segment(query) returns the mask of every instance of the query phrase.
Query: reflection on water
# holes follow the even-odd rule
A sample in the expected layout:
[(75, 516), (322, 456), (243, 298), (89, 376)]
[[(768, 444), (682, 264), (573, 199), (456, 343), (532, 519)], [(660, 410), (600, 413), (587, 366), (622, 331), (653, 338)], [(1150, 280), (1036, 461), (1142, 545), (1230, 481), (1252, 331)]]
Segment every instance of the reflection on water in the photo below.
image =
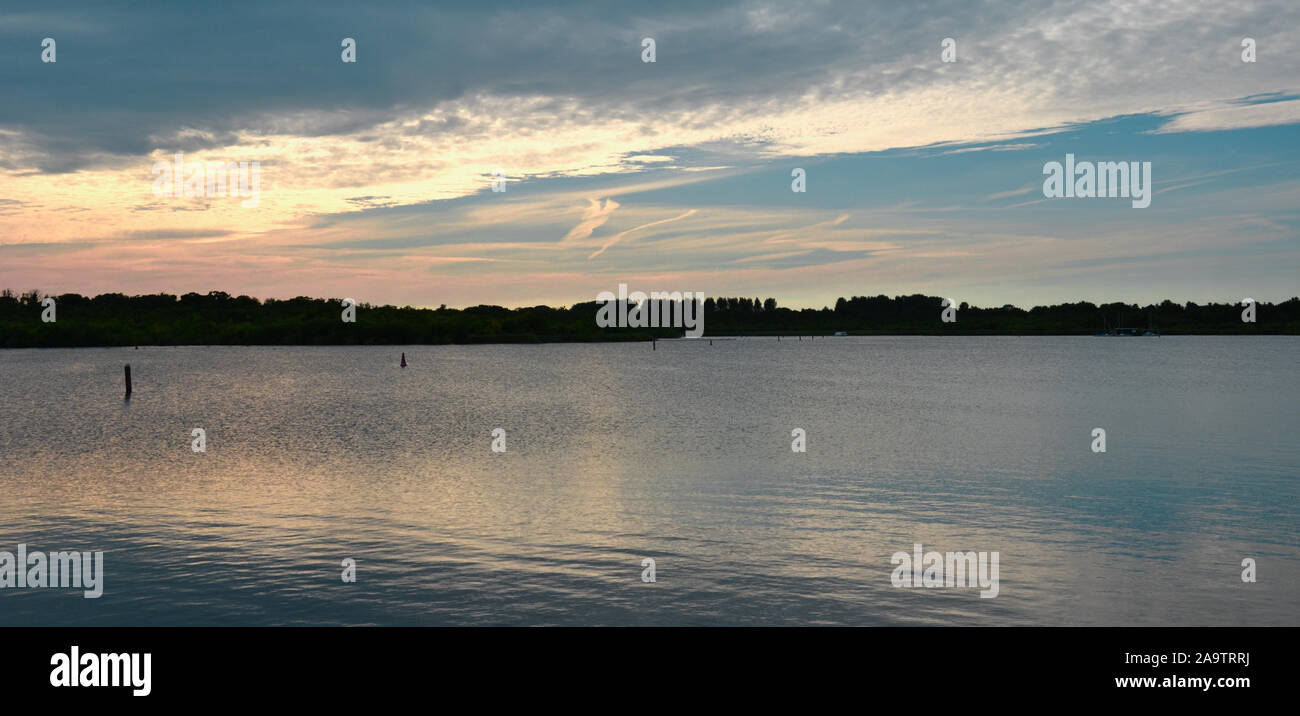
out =
[[(905, 338), (766, 339), (595, 345), (396, 347), (214, 347), (0, 351), (0, 550), (104, 550), (104, 596), (85, 600), (77, 590), (0, 589), (0, 624), (1289, 624), (1300, 577), (1297, 337), (1176, 337), (1129, 341), (1088, 338)], [(929, 550), (999, 551), (999, 597), (981, 600), (976, 589), (895, 589), (889, 555), (920, 542)], [(1240, 582), (1242, 558), (1258, 560), (1259, 583)], [(807, 430), (808, 453), (791, 453), (791, 429)], [(1094, 427), (1107, 430), (1107, 453), (1090, 452)], [(122, 365), (132, 364), (134, 395), (123, 401)], [(641, 582), (643, 557), (657, 560), (657, 582)], [(190, 451), (194, 427), (206, 429), (207, 453)], [(345, 557), (357, 559), (357, 582), (339, 580)], [(491, 452), (492, 431), (506, 430), (507, 453)]]

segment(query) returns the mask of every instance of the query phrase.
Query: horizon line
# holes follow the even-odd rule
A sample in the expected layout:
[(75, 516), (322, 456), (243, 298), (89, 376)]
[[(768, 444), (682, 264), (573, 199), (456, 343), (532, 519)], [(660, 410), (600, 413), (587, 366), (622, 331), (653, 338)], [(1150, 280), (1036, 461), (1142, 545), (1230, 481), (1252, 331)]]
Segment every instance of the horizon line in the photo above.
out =
[[(1012, 303), (982, 306), (965, 301), (954, 301), (955, 305), (982, 310), (1012, 308), (1023, 311), (1067, 305), (1090, 304), (1099, 307), (1120, 305), (1142, 309), (1158, 307), (1168, 302), (1180, 307), (1188, 305), (1205, 306), (1223, 305), (1240, 307), (1247, 298), (1257, 305), (1278, 305), (1300, 300), (1300, 294), (1280, 300), (1264, 300), (1246, 297), (1221, 303), (1215, 300), (1201, 301), (1178, 301), (1168, 298), (1142, 303), (1132, 303), (1120, 300), (1098, 302), (1086, 299), (1038, 304), (1028, 307)], [(19, 292), (6, 288), (0, 290), (0, 299), (9, 298), (19, 301), (33, 294), (39, 299), (72, 296), (93, 300), (101, 297), (118, 295), (128, 298), (167, 296), (178, 299), (188, 295), (207, 297), (218, 293), (232, 299), (249, 298), (263, 305), (269, 301), (284, 302), (301, 299), (325, 301), (342, 301), (350, 297), (329, 297), (300, 295), (287, 298), (259, 297), (216, 290), (206, 292), (190, 291), (182, 294), (165, 292), (129, 294), (116, 291), (89, 295), (75, 292), (51, 293), (36, 289)], [(429, 310), (464, 310), (480, 307), (490, 307), (511, 310), (531, 309), (540, 307), (569, 310), (583, 304), (605, 302), (598, 298), (557, 305), (542, 303), (521, 303), (512, 305), (481, 303), (460, 306), (417, 304), (372, 303), (356, 299), (356, 305), (378, 308)], [(838, 296), (831, 302), (820, 307), (783, 305), (774, 296), (707, 296), (704, 301), (731, 298), (756, 301), (760, 304), (770, 299), (776, 301), (776, 308), (794, 311), (833, 311), (840, 300), (850, 301), (855, 298), (885, 298), (891, 301), (919, 296), (928, 299), (953, 300), (943, 295), (915, 292), (907, 294), (855, 294), (848, 296)], [(699, 292), (678, 292), (698, 296)]]

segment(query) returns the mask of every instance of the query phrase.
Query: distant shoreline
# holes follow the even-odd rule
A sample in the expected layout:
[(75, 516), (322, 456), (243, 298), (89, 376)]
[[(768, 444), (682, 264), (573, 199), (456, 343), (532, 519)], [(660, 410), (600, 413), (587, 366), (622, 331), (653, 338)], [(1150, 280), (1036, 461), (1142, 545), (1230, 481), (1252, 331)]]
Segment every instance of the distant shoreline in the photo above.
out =
[[(111, 293), (89, 298), (75, 294), (47, 297), (32, 291), (19, 297), (7, 291), (0, 293), (0, 348), (177, 346), (184, 345), (450, 345), (613, 342), (665, 340), (684, 336), (683, 327), (598, 327), (596, 317), (602, 304), (594, 301), (558, 308), (543, 306), (511, 309), (484, 305), (460, 309), (354, 305), (350, 312), (341, 310), (341, 299), (306, 298), (261, 300), (222, 293), (130, 296)], [(1010, 305), (994, 308), (946, 304), (942, 297), (912, 295), (839, 298), (833, 308), (792, 310), (778, 306), (774, 298), (705, 298), (699, 313), (704, 335), (690, 340), (737, 338), (833, 338), (838, 331), (854, 336), (1092, 336), (1107, 329), (1128, 328), (1143, 332), (1149, 328), (1163, 335), (1300, 335), (1300, 298), (1254, 305), (1175, 303), (1167, 300), (1153, 305), (1071, 303), (1025, 309)]]

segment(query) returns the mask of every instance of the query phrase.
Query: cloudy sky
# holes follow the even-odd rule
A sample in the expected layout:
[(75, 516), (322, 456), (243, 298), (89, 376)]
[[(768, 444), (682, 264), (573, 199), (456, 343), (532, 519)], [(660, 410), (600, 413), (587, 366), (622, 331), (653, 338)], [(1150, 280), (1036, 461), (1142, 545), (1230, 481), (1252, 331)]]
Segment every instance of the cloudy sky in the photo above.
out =
[[(841, 295), (927, 293), (985, 306), (1087, 300), (1281, 300), (1300, 293), (1300, 11), (1295, 0), (1055, 2), (547, 2), (535, 3), (268, 2), (264, 3), (5, 3), (0, 20), (0, 287), (61, 293), (226, 291), (263, 297), (326, 296), (405, 305), (568, 305), (617, 287), (776, 297), (783, 305), (822, 307)], [(1123, 199), (1046, 199), (1042, 166), (1069, 153), (1082, 160), (1151, 162), (1154, 197), (1144, 210)], [(261, 198), (253, 208), (232, 197), (155, 197), (153, 167), (179, 152), (190, 162), (259, 162)], [(340, 59), (345, 36), (356, 39), (356, 63)], [(944, 37), (956, 40), (956, 62), (941, 61)], [(1256, 62), (1242, 62), (1242, 38), (1254, 38)], [(806, 171), (806, 193), (790, 191), (795, 168)], [(643, 62), (642, 38), (655, 39), (656, 62)], [(56, 62), (41, 62), (46, 37), (55, 39)], [(498, 167), (508, 176), (505, 193), (490, 191)]]

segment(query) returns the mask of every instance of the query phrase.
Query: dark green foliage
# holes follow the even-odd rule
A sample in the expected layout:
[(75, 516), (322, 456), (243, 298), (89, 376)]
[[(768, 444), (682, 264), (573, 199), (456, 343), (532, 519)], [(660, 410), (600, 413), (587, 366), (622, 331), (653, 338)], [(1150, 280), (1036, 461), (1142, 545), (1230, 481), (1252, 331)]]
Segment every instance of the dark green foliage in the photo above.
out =
[[(76, 294), (57, 295), (57, 323), (42, 323), (41, 294), (32, 290), (18, 297), (6, 290), (0, 294), (0, 347), (230, 344), (410, 344), (638, 340), (682, 336), (682, 328), (600, 329), (594, 319), (600, 304), (592, 301), (567, 308), (478, 306), (462, 309), (358, 305), (356, 323), (343, 323), (340, 299), (261, 300), (223, 293), (131, 296), (107, 293), (90, 299)], [(827, 334), (842, 330), (854, 334), (920, 334), (1087, 335), (1101, 330), (1106, 323), (1145, 329), (1149, 323), (1164, 334), (1300, 334), (1300, 298), (1257, 306), (1258, 323), (1242, 323), (1241, 307), (1233, 304), (1181, 305), (1168, 301), (1150, 306), (1078, 303), (1020, 309), (1016, 307), (980, 308), (961, 304), (956, 323), (941, 323), (941, 298), (915, 295), (890, 298), (885, 296), (840, 298), (833, 308), (793, 310), (779, 307), (773, 298), (710, 298), (704, 304), (705, 336)]]
[(1300, 334), (1300, 297), (1277, 304), (1259, 303), (1256, 307), (1256, 323), (1245, 323), (1241, 321), (1242, 307), (1235, 304), (1180, 305), (1169, 301), (1143, 307), (1134, 304), (1112, 303), (1098, 305), (1086, 302), (1034, 307), (1030, 311), (1010, 305), (994, 308), (980, 308), (961, 303), (954, 323), (941, 323), (942, 298), (916, 294), (891, 298), (886, 296), (839, 298), (833, 308), (794, 310), (765, 305), (755, 311), (748, 299), (716, 298), (705, 302), (706, 335), (826, 334), (841, 331), (860, 335), (893, 334), (935, 335), (1091, 335), (1109, 327), (1123, 326), (1145, 330), (1149, 326), (1164, 334)]

